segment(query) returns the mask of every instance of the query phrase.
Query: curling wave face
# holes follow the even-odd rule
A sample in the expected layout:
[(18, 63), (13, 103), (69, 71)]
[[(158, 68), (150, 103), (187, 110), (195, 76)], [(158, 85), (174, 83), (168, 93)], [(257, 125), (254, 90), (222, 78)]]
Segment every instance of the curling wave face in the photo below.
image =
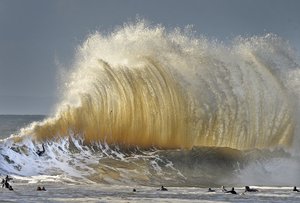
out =
[(247, 39), (238, 38), (232, 44), (227, 46), (216, 41), (210, 41), (203, 37), (195, 37), (188, 31), (175, 30), (171, 32), (166, 31), (163, 26), (149, 26), (143, 22), (132, 25), (127, 25), (109, 35), (96, 34), (89, 36), (78, 50), (73, 68), (66, 82), (65, 96), (59, 106), (55, 116), (23, 130), (22, 135), (32, 135), (39, 140), (48, 140), (67, 137), (71, 134), (83, 136), (86, 143), (99, 142), (130, 147), (138, 146), (142, 148), (157, 147), (162, 149), (189, 148), (200, 146), (228, 147), (236, 149), (267, 148), (277, 146), (288, 146), (292, 144), (295, 122), (294, 107), (298, 105), (291, 97), (298, 91), (294, 83), (299, 75), (299, 67), (287, 42), (271, 34), (261, 37), (255, 37)]

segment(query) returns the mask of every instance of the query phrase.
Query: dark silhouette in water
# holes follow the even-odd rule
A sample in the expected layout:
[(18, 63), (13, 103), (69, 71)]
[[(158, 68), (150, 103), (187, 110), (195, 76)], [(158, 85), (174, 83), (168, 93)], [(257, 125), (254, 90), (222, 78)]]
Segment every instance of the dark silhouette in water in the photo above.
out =
[(213, 190), (210, 188), (208, 188), (208, 192), (215, 192), (215, 190)]
[(14, 179), (12, 178), (7, 175), (5, 178), (5, 180), (9, 181)]
[(136, 189), (134, 187), (133, 192), (136, 192)]
[(157, 190), (164, 191), (168, 191), (168, 189), (163, 186), (162, 185), (160, 189)]
[(1, 184), (2, 184), (2, 188), (5, 188), (3, 187), (8, 188), (9, 188), (9, 184), (7, 180), (6, 179), (2, 179)]
[(1, 182), (2, 186), (2, 189), (4, 187), (10, 190), (13, 190), (12, 186), (9, 184), (9, 181), (13, 179), (7, 175), (4, 180), (3, 178)]
[(38, 186), (37, 189), (37, 191), (46, 191), (45, 187), (44, 186), (42, 187)]
[(248, 186), (245, 186), (245, 192), (258, 192), (258, 190), (256, 189), (252, 189)]
[(43, 150), (37, 150), (36, 152), (38, 156), (40, 156), (44, 154), (45, 152), (44, 144), (42, 144), (42, 146)]
[(226, 193), (237, 194), (235, 190), (234, 191), (234, 187), (231, 187), (233, 188), (229, 191), (226, 191)]
[(297, 186), (294, 186), (293, 191), (299, 192), (299, 190), (295, 187)]

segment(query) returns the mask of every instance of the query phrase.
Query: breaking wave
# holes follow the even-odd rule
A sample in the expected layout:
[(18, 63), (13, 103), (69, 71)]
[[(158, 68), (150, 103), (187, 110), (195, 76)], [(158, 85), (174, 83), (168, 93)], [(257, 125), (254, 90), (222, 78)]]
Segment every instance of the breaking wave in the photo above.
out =
[[(135, 24), (128, 24), (110, 34), (105, 35), (98, 33), (92, 35), (78, 48), (73, 66), (65, 80), (64, 95), (54, 115), (41, 122), (36, 122), (21, 130), (19, 134), (0, 142), (0, 173), (11, 173), (22, 176), (34, 176), (41, 174), (60, 175), (64, 181), (79, 181), (109, 183), (119, 183), (158, 184), (162, 182), (177, 185), (206, 185), (254, 181), (263, 184), (263, 177), (270, 177), (274, 184), (279, 184), (295, 182), (294, 176), (284, 179), (276, 179), (288, 162), (294, 171), (299, 170), (299, 157), (292, 155), (291, 150), (297, 148), (299, 141), (299, 129), (297, 129), (299, 114), (300, 73), (298, 60), (288, 42), (273, 34), (257, 37), (246, 38), (238, 37), (230, 45), (196, 35), (188, 29), (168, 31), (162, 26), (152, 26), (142, 21)], [(45, 143), (46, 153), (40, 157), (36, 154), (37, 147), (41, 142)]]
[[(131, 147), (138, 146), (143, 148), (156, 147), (165, 149), (180, 148), (191, 148), (197, 146), (205, 146), (228, 147), (238, 149), (265, 148), (291, 145), (293, 140), (295, 121), (295, 95), (299, 89), (299, 66), (288, 43), (276, 36), (271, 34), (262, 37), (238, 38), (230, 45), (225, 45), (216, 41), (210, 41), (203, 37), (194, 37), (187, 31), (176, 30), (172, 32), (167, 32), (163, 26), (147, 26), (143, 21), (133, 25), (127, 25), (109, 35), (103, 35), (99, 33), (89, 36), (85, 42), (78, 49), (74, 66), (66, 83), (65, 97), (59, 106), (55, 116), (25, 130), (22, 134), (31, 134), (39, 140), (47, 140), (59, 137), (69, 136), (70, 132), (83, 136), (86, 142), (103, 142)], [(297, 81), (298, 89), (294, 86)]]

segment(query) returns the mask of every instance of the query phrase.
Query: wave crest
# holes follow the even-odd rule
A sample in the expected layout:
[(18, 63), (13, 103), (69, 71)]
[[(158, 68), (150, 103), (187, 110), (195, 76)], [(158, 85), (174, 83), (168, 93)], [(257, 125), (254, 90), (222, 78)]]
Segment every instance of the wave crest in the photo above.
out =
[(299, 66), (293, 58), (288, 43), (273, 35), (269, 35), (247, 39), (239, 39), (229, 46), (214, 41), (210, 41), (203, 37), (195, 37), (189, 32), (183, 32), (177, 29), (169, 33), (163, 26), (150, 26), (141, 21), (136, 24), (127, 25), (107, 36), (97, 33), (89, 37), (78, 50), (73, 69), (66, 85), (65, 97), (61, 103), (55, 116), (26, 130), (25, 134), (32, 134), (38, 139), (50, 139), (75, 133), (84, 136), (86, 142), (98, 141), (126, 146), (139, 146), (145, 148), (154, 146), (161, 148), (191, 148), (197, 146), (231, 147), (237, 149), (264, 148), (279, 146), (289, 146), (292, 142), (294, 133), (295, 117), (293, 113), (294, 102), (288, 97), (294, 92), (290, 88), (288, 79), (291, 72), (299, 71)]

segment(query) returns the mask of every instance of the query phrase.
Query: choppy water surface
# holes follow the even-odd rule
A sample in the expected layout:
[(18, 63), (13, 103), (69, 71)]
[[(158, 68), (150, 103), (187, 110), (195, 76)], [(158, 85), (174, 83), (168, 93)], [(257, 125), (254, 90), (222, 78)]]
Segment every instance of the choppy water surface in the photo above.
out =
[[(222, 193), (218, 187), (214, 193), (208, 193), (207, 188), (185, 187), (168, 187), (169, 191), (157, 191), (157, 187), (151, 187), (141, 186), (135, 187), (138, 192), (132, 192), (133, 187), (129, 186), (101, 185), (88, 185), (84, 186), (80, 185), (67, 185), (48, 183), (41, 183), (37, 184), (15, 184), (16, 189), (14, 192), (8, 191), (1, 191), (1, 201), (13, 202), (96, 202), (300, 202), (300, 193), (292, 192), (290, 187), (254, 187), (260, 190), (258, 193), (244, 193), (244, 188), (240, 187), (235, 188), (239, 195), (234, 195)], [(35, 191), (37, 185), (41, 185), (41, 184), (46, 186), (47, 191), (39, 192)]]

